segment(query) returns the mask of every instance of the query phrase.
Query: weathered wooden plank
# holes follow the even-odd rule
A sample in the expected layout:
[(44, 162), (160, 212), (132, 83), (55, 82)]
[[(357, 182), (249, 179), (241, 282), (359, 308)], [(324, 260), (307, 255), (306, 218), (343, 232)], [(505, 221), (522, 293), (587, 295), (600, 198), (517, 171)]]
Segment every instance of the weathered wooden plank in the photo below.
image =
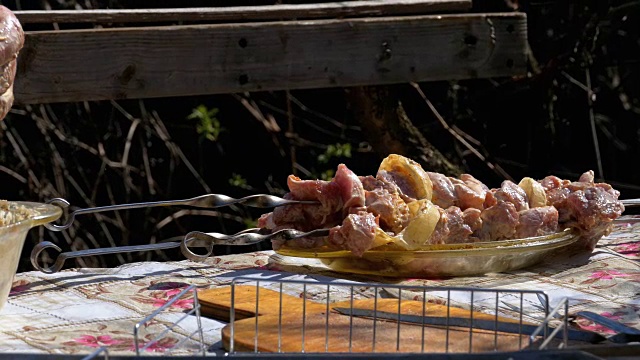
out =
[(440, 12), (458, 12), (470, 10), (472, 4), (472, 0), (364, 0), (309, 4), (286, 4), (263, 6), (247, 6), (161, 9), (129, 9), (123, 10), (117, 9), (34, 11), (18, 11), (14, 12), (22, 24), (38, 23), (132, 23), (182, 21), (215, 21), (230, 22), (256, 20), (315, 19), (324, 18), (337, 18), (371, 16), (387, 16), (425, 14)]
[(15, 88), (16, 104), (195, 95), (251, 91), (337, 87), (439, 80), (511, 76), (525, 74), (526, 30), (526, 16), (520, 13), (499, 13), (493, 14), (437, 15), (369, 18), (345, 20), (325, 20), (109, 29), (29, 32), (20, 56)]

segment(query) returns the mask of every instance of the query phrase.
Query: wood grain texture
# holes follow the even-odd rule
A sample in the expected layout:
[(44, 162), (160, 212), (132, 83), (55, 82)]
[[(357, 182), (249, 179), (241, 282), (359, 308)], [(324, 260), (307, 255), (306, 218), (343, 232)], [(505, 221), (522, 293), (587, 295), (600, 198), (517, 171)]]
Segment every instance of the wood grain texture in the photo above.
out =
[(282, 4), (263, 6), (207, 7), (195, 8), (149, 9), (107, 9), (85, 10), (46, 10), (14, 11), (15, 14), (22, 24), (41, 23), (134, 23), (157, 22), (186, 21), (219, 21), (228, 22), (266, 20), (308, 19), (371, 16), (382, 16), (418, 14), (441, 12), (460, 12), (469, 10), (472, 4), (472, 0), (364, 0), (309, 4)]
[(490, 14), (438, 15), (229, 24), (31, 32), (27, 33), (25, 46), (20, 54), (15, 87), (16, 104), (135, 98), (182, 96), (252, 91), (381, 85), (397, 83), (525, 75), (526, 68), (526, 15), (519, 13), (496, 13)]
[[(249, 285), (236, 285), (233, 296), (234, 300), (235, 318), (236, 320), (255, 317), (258, 309), (259, 315), (279, 315), (281, 306), (285, 314), (301, 314), (303, 311), (308, 312), (321, 312), (326, 309), (326, 305), (297, 297), (269, 289), (261, 288), (258, 293), (256, 291), (257, 287)], [(226, 322), (230, 322), (231, 298), (231, 287), (216, 288), (201, 290), (198, 293), (198, 298), (201, 305), (201, 315)], [(259, 308), (256, 310), (256, 299), (258, 299), (258, 304)]]
[[(519, 323), (517, 320), (459, 308), (413, 300), (401, 300), (389, 298), (348, 300), (331, 303), (327, 314), (327, 304), (313, 301), (263, 288), (257, 293), (257, 286), (236, 284), (233, 297), (236, 314), (233, 334), (235, 351), (286, 352), (397, 352), (421, 352), (423, 340), (426, 352), (477, 352), (498, 350), (507, 351), (517, 350), (529, 342), (526, 334), (497, 333), (485, 330), (474, 330), (470, 348), (470, 334), (468, 328), (429, 326), (422, 327), (417, 325), (404, 324), (398, 325), (395, 321), (379, 320), (375, 323), (370, 319), (354, 318), (336, 313), (331, 309), (338, 307), (368, 309), (409, 315), (468, 318), (472, 315), (476, 319)], [(228, 321), (231, 307), (231, 286), (198, 291), (198, 296), (203, 316), (212, 316), (216, 319)], [(231, 324), (222, 328), (222, 338), (225, 349), (230, 350)], [(256, 314), (256, 300), (258, 296), (258, 320), (254, 318)], [(256, 327), (259, 335), (256, 340)]]
[[(259, 317), (257, 322), (253, 319), (236, 320), (233, 335), (235, 351), (265, 352), (312, 353), (332, 352), (343, 353), (353, 352), (362, 353), (374, 352), (387, 353), (399, 352), (408, 353), (421, 353), (424, 341), (424, 351), (431, 353), (460, 353), (500, 351), (515, 351), (528, 344), (528, 336), (524, 335), (501, 333), (497, 337), (494, 332), (483, 330), (473, 330), (473, 335), (467, 328), (449, 328), (413, 325), (380, 320), (375, 322), (375, 334), (373, 320), (336, 314), (310, 313), (304, 318), (298, 314), (288, 314), (282, 317), (274, 315), (264, 315)], [(222, 341), (225, 349), (230, 350), (231, 326), (227, 325), (222, 330)], [(258, 335), (256, 342), (256, 327)]]

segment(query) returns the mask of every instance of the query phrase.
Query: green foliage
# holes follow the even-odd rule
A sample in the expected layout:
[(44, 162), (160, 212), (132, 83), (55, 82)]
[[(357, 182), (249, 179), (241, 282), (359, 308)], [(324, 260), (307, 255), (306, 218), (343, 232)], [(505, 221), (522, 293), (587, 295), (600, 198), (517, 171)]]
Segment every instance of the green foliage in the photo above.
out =
[[(352, 158), (352, 148), (351, 144), (347, 143), (343, 144), (337, 143), (339, 144), (332, 144), (328, 145), (324, 153), (317, 156), (318, 164), (328, 164), (332, 159), (347, 158)], [(319, 178), (323, 180), (331, 180), (335, 175), (335, 169), (328, 169), (319, 174)]]
[(244, 223), (247, 229), (251, 228), (255, 228), (259, 226), (258, 225), (257, 219), (248, 218), (244, 218)]
[(229, 184), (232, 186), (241, 188), (246, 189), (250, 188), (250, 187), (247, 180), (242, 175), (235, 173), (233, 173), (231, 178), (229, 180)]
[(214, 142), (218, 141), (220, 135), (224, 130), (217, 117), (219, 109), (215, 108), (209, 109), (204, 105), (199, 105), (197, 108), (193, 109), (192, 113), (187, 117), (190, 121), (195, 119), (199, 122), (196, 128), (198, 134), (203, 135), (206, 139)]
[(335, 175), (335, 170), (331, 169), (328, 169), (321, 173), (320, 173), (319, 177), (321, 180), (330, 181)]
[(351, 144), (347, 143), (345, 144), (332, 144), (328, 145), (324, 153), (318, 156), (318, 162), (322, 164), (327, 164), (331, 159), (338, 158), (352, 158), (352, 148)]

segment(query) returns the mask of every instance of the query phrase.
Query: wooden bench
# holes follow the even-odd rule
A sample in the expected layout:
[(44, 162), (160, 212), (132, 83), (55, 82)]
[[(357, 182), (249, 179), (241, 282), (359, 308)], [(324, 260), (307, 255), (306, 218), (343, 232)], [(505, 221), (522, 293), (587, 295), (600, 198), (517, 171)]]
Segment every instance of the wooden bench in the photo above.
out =
[(58, 11), (15, 11), (23, 26), (44, 23), (84, 25), (87, 29), (27, 31), (25, 46), (20, 54), (15, 87), (16, 104), (87, 101), (113, 99), (165, 97), (275, 90), (362, 86), (445, 80), (519, 76), (526, 73), (527, 34), (526, 15), (522, 13), (471, 13), (471, 0), (367, 0), (316, 4), (170, 9)]

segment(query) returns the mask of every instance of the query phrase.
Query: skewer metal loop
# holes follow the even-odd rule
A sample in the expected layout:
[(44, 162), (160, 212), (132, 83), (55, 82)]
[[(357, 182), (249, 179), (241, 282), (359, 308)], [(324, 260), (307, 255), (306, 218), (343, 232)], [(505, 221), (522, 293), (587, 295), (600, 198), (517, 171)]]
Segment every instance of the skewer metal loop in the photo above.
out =
[[(44, 241), (34, 246), (30, 256), (31, 262), (34, 268), (45, 273), (56, 273), (62, 269), (67, 259), (92, 256), (121, 253), (128, 253), (142, 251), (161, 250), (175, 248), (182, 246), (180, 242), (166, 242), (154, 244), (142, 245), (126, 246), (107, 248), (92, 249), (67, 252), (62, 252), (62, 249), (54, 243), (48, 241)], [(48, 249), (54, 249), (59, 253), (53, 265), (49, 267), (42, 266), (39, 261), (41, 253)]]

